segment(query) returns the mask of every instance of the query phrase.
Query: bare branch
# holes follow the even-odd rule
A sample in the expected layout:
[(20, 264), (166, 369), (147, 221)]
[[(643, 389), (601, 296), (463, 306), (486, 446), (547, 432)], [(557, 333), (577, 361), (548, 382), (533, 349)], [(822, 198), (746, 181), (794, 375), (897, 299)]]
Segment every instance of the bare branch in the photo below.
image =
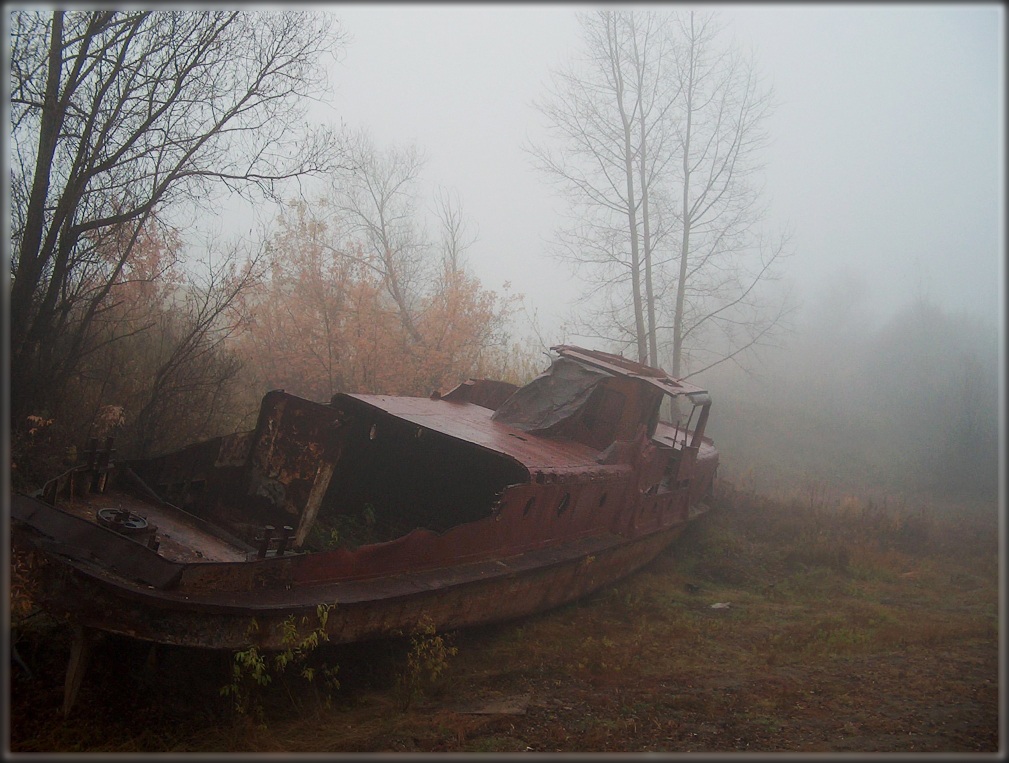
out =
[[(342, 146), (332, 130), (311, 130), (303, 122), (306, 98), (325, 92), (324, 55), (334, 54), (342, 39), (327, 14), (223, 11), (102, 11), (13, 12), (11, 61), (12, 223), (11, 299), (12, 403), (17, 409), (51, 400), (89, 342), (93, 323), (130, 260), (137, 234), (153, 216), (174, 207), (197, 204), (226, 189), (276, 196), (285, 181), (339, 165)], [(104, 259), (96, 247), (113, 230), (123, 245), (114, 259)], [(59, 352), (50, 346), (57, 328), (70, 332)]]

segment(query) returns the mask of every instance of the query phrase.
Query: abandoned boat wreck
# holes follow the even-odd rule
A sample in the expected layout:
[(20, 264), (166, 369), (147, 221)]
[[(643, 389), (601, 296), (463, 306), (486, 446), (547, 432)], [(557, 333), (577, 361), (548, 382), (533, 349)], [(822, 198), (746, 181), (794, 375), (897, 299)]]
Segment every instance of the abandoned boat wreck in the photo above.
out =
[[(162, 643), (226, 649), (282, 649), (286, 622), (317, 624), (318, 605), (335, 605), (323, 625), (333, 644), (409, 632), (425, 617), (441, 631), (519, 617), (569, 602), (633, 572), (654, 558), (707, 505), (719, 454), (704, 433), (711, 403), (706, 391), (617, 355), (561, 345), (549, 369), (523, 387), (489, 380), (468, 380), (445, 394), (423, 398), (338, 394), (326, 405), (274, 390), (264, 397), (255, 430), (198, 443), (173, 453), (141, 461), (113, 461), (111, 448), (92, 448), (89, 459), (33, 496), (12, 496), (14, 543), (44, 555), (40, 588), (44, 606), (81, 627)], [(679, 398), (682, 423), (660, 422), (660, 407), (665, 397)]]

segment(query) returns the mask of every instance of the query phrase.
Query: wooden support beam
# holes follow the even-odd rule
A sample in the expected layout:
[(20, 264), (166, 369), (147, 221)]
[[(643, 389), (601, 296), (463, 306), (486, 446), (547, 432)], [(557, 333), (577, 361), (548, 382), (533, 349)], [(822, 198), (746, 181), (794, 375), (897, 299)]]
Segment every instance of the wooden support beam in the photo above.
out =
[(97, 639), (97, 632), (93, 629), (76, 624), (66, 673), (64, 695), (63, 716), (67, 718), (76, 701), (81, 684), (88, 665), (94, 644)]

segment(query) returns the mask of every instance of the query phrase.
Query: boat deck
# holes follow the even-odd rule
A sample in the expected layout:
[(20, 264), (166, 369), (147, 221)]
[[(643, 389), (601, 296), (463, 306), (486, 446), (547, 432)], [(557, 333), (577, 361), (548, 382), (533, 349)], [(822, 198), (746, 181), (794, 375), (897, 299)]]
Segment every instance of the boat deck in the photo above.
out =
[(98, 525), (98, 511), (108, 508), (125, 510), (142, 517), (157, 528), (158, 554), (168, 560), (185, 563), (194, 562), (235, 562), (248, 560), (249, 549), (232, 544), (200, 527), (198, 520), (170, 506), (159, 506), (124, 492), (110, 490), (105, 493), (91, 493), (83, 499), (77, 498), (73, 501), (61, 500), (58, 508)]

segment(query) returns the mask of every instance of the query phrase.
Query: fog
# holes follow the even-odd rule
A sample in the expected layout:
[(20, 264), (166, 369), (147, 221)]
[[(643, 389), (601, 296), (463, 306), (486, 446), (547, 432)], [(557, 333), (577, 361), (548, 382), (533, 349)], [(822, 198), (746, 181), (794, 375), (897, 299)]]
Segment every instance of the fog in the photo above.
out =
[[(949, 429), (969, 356), (983, 392), (975, 391), (975, 408), (986, 412), (984, 493), (994, 493), (998, 358), (1004, 293), (1004, 11), (1000, 5), (717, 5), (720, 20), (738, 48), (751, 51), (778, 104), (766, 125), (772, 141), (763, 156), (767, 231), (791, 231), (792, 254), (782, 266), (783, 286), (792, 288), (798, 308), (773, 346), (702, 376), (722, 404), (711, 425), (732, 476), (778, 474), (795, 482), (828, 477), (848, 486), (935, 489), (937, 465), (957, 452), (944, 446), (925, 453), (901, 447), (904, 438), (921, 437), (928, 426)], [(320, 117), (367, 129), (381, 145), (415, 144), (428, 157), (424, 181), (456, 192), (478, 236), (466, 259), (487, 287), (522, 293), (539, 342), (580, 341), (567, 324), (579, 309), (580, 275), (550, 257), (550, 245), (564, 205), (535, 171), (523, 146), (542, 138), (546, 127), (531, 102), (543, 94), (551, 71), (571, 59), (580, 46), (576, 13), (594, 5), (333, 6), (332, 10), (351, 39), (332, 73), (333, 102), (319, 107)], [(886, 361), (895, 343), (912, 343), (919, 353), (914, 367)], [(964, 488), (964, 475), (946, 483), (951, 490)], [(919, 413), (900, 410), (912, 398)]]
[[(802, 483), (825, 479), (852, 490), (922, 490), (995, 495), (1005, 274), (1004, 11), (1000, 5), (719, 5), (713, 8), (732, 47), (752, 54), (764, 82), (773, 87), (775, 107), (765, 124), (770, 140), (761, 155), (765, 215), (760, 230), (791, 235), (789, 252), (771, 289), (790, 294), (795, 307), (770, 341), (690, 380), (709, 388), (718, 404), (711, 424), (729, 478)], [(474, 240), (464, 262), (488, 290), (524, 296), (512, 336), (535, 354), (559, 342), (614, 349), (575, 330), (574, 322), (592, 315), (595, 305), (579, 301), (587, 275), (550, 254), (566, 205), (535, 167), (527, 148), (548, 134), (543, 115), (532, 105), (547, 91), (552, 71), (572, 61), (582, 48), (577, 14), (591, 5), (312, 5), (335, 15), (345, 39), (330, 69), (330, 97), (312, 106), (314, 120), (366, 133), (380, 149), (415, 147), (425, 158), (418, 196), (431, 200), (440, 189), (455, 194)], [(983, 443), (968, 465), (947, 435), (954, 430)], [(243, 229), (251, 215), (269, 227), (277, 212), (263, 205), (240, 212)], [(914, 362), (892, 363), (893, 347), (915, 347)], [(981, 429), (948, 416), (969, 405)], [(951, 459), (962, 471), (946, 480), (938, 477)], [(908, 439), (924, 437), (936, 447), (904, 447)], [(693, 9), (687, 5), (649, 5), (648, 9)], [(929, 427), (947, 434), (928, 438)]]
[[(766, 153), (767, 227), (794, 231), (794, 251), (786, 272), (806, 302), (842, 272), (862, 272), (869, 295), (865, 308), (886, 315), (913, 298), (925, 294), (943, 306), (995, 318), (1001, 299), (1004, 234), (1004, 10), (993, 5), (805, 6), (717, 5), (718, 16), (739, 47), (751, 49), (766, 80), (773, 85), (778, 105), (767, 125), (772, 141)], [(369, 129), (380, 143), (414, 143), (429, 156), (426, 181), (456, 190), (480, 237), (468, 259), (490, 289), (509, 281), (532, 305), (549, 330), (560, 326), (578, 291), (577, 281), (547, 254), (561, 204), (533, 168), (521, 145), (544, 134), (542, 119), (530, 106), (542, 93), (551, 70), (572, 57), (579, 43), (575, 14), (594, 6), (340, 5), (332, 9), (351, 39), (334, 71), (330, 117)]]

